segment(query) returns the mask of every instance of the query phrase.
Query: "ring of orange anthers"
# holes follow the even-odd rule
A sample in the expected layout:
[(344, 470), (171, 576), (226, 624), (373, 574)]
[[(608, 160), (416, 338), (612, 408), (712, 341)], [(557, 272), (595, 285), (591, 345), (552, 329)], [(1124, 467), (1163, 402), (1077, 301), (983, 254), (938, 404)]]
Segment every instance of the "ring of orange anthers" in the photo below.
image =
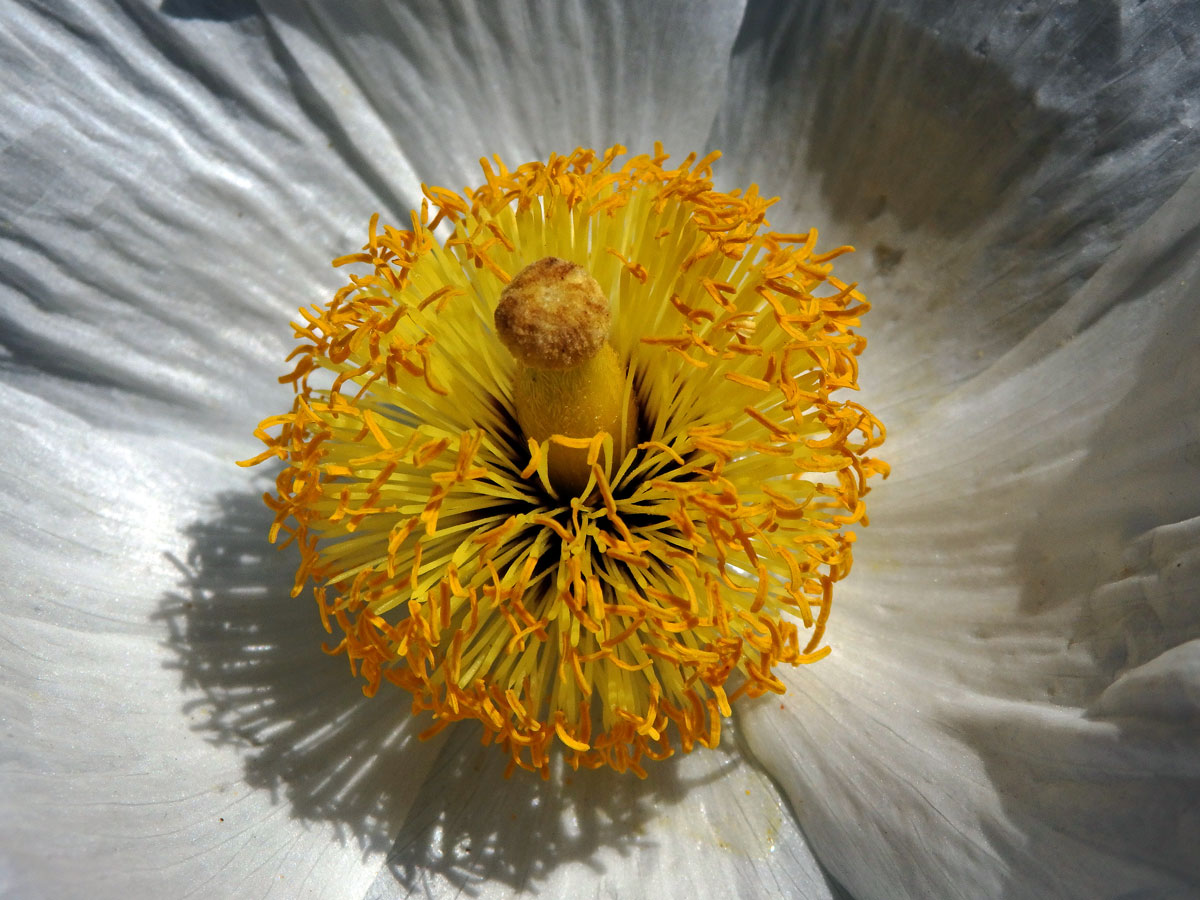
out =
[[(711, 183), (712, 156), (669, 169), (660, 148), (617, 165), (623, 147), (598, 155), (587, 149), (510, 169), (483, 160), (484, 185), (461, 195), (430, 186), (407, 231), (372, 224), (364, 250), (334, 262), (366, 266), (325, 307), (301, 310), (291, 382), (297, 391), (291, 412), (266, 419), (256, 432), (268, 449), (253, 461), (280, 458), (272, 541), (284, 532), (301, 550), (295, 593), (311, 579), (324, 625), (342, 636), (328, 652), (345, 654), (372, 695), (384, 678), (412, 692), (415, 709), (432, 711), (430, 734), (457, 720), (472, 719), (522, 767), (545, 774), (555, 744), (571, 764), (643, 772), (642, 761), (718, 743), (721, 721), (735, 697), (784, 691), (773, 667), (814, 661), (829, 651), (822, 643), (834, 583), (851, 569), (852, 523), (865, 523), (866, 479), (887, 469), (866, 454), (883, 440), (882, 426), (862, 406), (830, 397), (838, 388), (854, 388), (864, 340), (853, 332), (867, 306), (859, 292), (832, 276), (830, 262), (850, 247), (817, 254), (815, 231), (785, 235), (766, 230), (767, 201), (755, 192), (717, 193)], [(522, 437), (513, 412), (513, 361), (491, 331), (492, 314), (504, 284), (525, 265), (548, 255), (584, 265), (613, 302), (612, 345), (629, 371), (626, 386), (640, 410), (637, 447), (623, 459), (611, 459), (612, 438), (553, 438), (541, 446)], [(551, 442), (587, 448), (593, 479), (579, 497), (559, 497), (547, 475), (547, 450)]]

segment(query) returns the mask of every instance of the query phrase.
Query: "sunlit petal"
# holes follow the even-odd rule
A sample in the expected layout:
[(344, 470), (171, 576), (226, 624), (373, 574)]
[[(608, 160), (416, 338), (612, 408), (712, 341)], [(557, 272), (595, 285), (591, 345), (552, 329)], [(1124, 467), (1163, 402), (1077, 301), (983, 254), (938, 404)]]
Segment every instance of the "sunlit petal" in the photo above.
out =
[(403, 164), (453, 190), (478, 179), (477, 159), (495, 153), (510, 161), (542, 158), (580, 146), (602, 148), (618, 143), (641, 150), (662, 139), (669, 152), (685, 155), (703, 145), (722, 97), (731, 47), (741, 19), (742, 3), (716, 0), (645, 4), (633, 0), (528, 4), (451, 4), (375, 5), (269, 2), (271, 24), (288, 55), (324, 107), (335, 111), (347, 137), (384, 177)]

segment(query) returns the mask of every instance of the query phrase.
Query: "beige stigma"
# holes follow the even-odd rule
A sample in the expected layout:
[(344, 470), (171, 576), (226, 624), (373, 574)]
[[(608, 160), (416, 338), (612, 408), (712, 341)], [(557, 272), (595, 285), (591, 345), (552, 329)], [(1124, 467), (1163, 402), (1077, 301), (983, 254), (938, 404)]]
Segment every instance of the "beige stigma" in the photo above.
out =
[(526, 267), (504, 288), (494, 318), (500, 339), (515, 357), (526, 366), (542, 369), (560, 370), (572, 368), (593, 357), (608, 339), (611, 322), (609, 302), (598, 283), (580, 266), (557, 257), (546, 257)]

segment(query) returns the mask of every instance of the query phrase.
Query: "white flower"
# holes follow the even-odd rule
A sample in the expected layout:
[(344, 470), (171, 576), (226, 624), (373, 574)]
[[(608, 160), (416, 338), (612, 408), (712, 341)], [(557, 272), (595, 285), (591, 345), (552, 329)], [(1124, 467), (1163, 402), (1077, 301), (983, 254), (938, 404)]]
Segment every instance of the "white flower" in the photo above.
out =
[[(0, 544), (0, 892), (22, 897), (509, 895), (899, 897), (1185, 897), (1200, 883), (1200, 401), (1200, 195), (1195, 8), (1183, 3), (858, 8), (844, 4), (585, 4), (408, 10), (398, 5), (165, 2), (158, 8), (6, 8), (1, 39), (0, 406), (4, 419)], [(288, 597), (296, 561), (267, 547), (261, 481), (231, 464), (253, 453), (252, 426), (289, 397), (278, 383), (295, 307), (325, 301), (342, 281), (327, 261), (357, 246), (371, 212), (403, 224), (422, 182), (472, 184), (479, 155), (523, 161), (577, 146), (647, 148), (658, 138), (674, 153), (722, 148), (721, 180), (781, 194), (772, 224), (817, 227), (860, 248), (845, 265), (873, 302), (862, 381), (870, 407), (888, 424), (892, 478), (879, 488), (829, 627), (830, 658), (790, 673), (785, 697), (738, 704), (725, 746), (656, 764), (645, 782), (608, 772), (503, 780), (504, 757), (462, 725), (425, 744), (402, 696), (365, 700), (341, 661), (320, 654), (321, 628), (310, 605)]]

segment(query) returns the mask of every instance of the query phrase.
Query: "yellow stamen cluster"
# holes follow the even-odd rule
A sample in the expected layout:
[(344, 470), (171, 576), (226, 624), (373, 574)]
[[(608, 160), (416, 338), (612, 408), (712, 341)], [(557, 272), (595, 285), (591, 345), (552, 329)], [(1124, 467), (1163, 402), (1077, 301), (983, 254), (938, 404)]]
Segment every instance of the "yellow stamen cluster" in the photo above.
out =
[[(816, 233), (780, 234), (766, 230), (767, 201), (755, 191), (721, 193), (711, 186), (711, 156), (670, 169), (662, 149), (618, 163), (623, 147), (598, 155), (587, 149), (510, 169), (484, 159), (484, 185), (461, 195), (429, 186), (408, 231), (371, 224), (364, 250), (334, 262), (366, 266), (324, 308), (301, 309), (291, 382), (297, 390), (292, 411), (266, 419), (256, 432), (268, 449), (249, 463), (280, 458), (272, 541), (285, 532), (302, 552), (294, 590), (312, 580), (325, 627), (342, 635), (328, 651), (346, 655), (372, 695), (385, 678), (413, 693), (415, 709), (432, 712), (432, 734), (453, 721), (473, 719), (524, 768), (545, 773), (555, 744), (572, 764), (644, 773), (642, 760), (716, 744), (732, 699), (785, 689), (772, 668), (820, 659), (833, 584), (851, 569), (852, 524), (863, 523), (867, 478), (887, 468), (866, 454), (883, 440), (882, 426), (863, 406), (831, 398), (838, 388), (854, 389), (864, 340), (853, 332), (868, 305), (856, 290), (831, 275), (831, 260), (851, 248), (816, 252)], [(595, 278), (612, 304), (611, 344), (627, 372), (625, 388), (639, 417), (632, 449), (616, 457), (611, 434), (527, 440), (514, 415), (514, 360), (494, 333), (493, 316), (505, 284), (527, 265), (548, 256), (577, 263)], [(591, 477), (574, 497), (557, 490), (546, 469), (552, 444), (585, 451)]]

